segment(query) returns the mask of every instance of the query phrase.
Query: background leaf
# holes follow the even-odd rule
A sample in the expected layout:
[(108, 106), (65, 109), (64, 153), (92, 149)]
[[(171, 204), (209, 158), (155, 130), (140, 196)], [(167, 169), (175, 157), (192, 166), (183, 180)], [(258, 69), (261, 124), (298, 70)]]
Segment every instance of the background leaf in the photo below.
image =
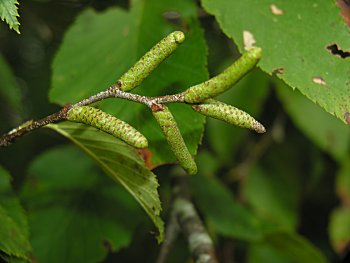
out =
[(18, 10), (18, 6), (17, 8), (18, 3), (17, 0), (0, 0), (0, 17), (2, 20), (3, 21), (7, 22), (10, 28), (11, 29), (15, 30), (18, 34), (20, 34), (19, 27), (20, 23), (18, 21), (17, 17), (19, 17)]
[[(196, 8), (195, 3), (183, 0), (177, 1), (136, 0), (131, 2), (130, 10), (126, 11), (119, 8), (110, 10), (99, 14), (89, 9), (82, 13), (68, 32), (53, 64), (52, 88), (50, 92), (51, 101), (61, 104), (69, 102), (74, 102), (105, 89), (111, 85), (147, 51), (169, 33), (175, 30), (183, 30), (186, 35), (186, 40), (171, 57), (167, 60), (138, 88), (132, 92), (154, 96), (158, 95), (173, 94), (184, 90), (189, 86), (207, 79), (206, 60), (206, 46), (203, 38), (203, 34), (196, 17)], [(165, 146), (166, 142), (164, 137), (149, 109), (142, 105), (137, 105), (133, 102), (114, 100), (100, 102), (100, 107), (106, 111), (130, 123), (142, 132), (149, 140), (150, 149), (152, 153), (151, 165), (158, 165), (165, 162), (172, 162), (176, 160), (169, 147)], [(196, 113), (189, 107), (182, 105), (171, 105), (170, 108), (177, 121), (191, 154), (195, 154), (198, 144), (202, 137), (204, 117)], [(169, 18), (168, 12), (177, 13), (178, 19), (174, 21)], [(82, 55), (81, 50), (85, 50)]]
[[(263, 110), (262, 106), (268, 94), (270, 81), (267, 75), (257, 69), (255, 69), (231, 89), (217, 97), (219, 100), (234, 106), (245, 111), (258, 120), (259, 120), (259, 115)], [(216, 152), (216, 157), (221, 159), (224, 163), (228, 164), (232, 161), (232, 157), (239, 149), (239, 145), (243, 140), (245, 135), (249, 134), (255, 136), (254, 132), (239, 128), (221, 121), (209, 118), (207, 120), (206, 132), (211, 146), (214, 151)]]
[(49, 127), (71, 140), (91, 157), (92, 157), (99, 166), (114, 180), (122, 185), (139, 203), (153, 221), (159, 232), (158, 240), (162, 240), (163, 236), (163, 223), (160, 217), (161, 206), (157, 190), (158, 184), (156, 177), (144, 164), (143, 160), (134, 148), (110, 135), (100, 131), (92, 127), (75, 123), (67, 122), (62, 122), (61, 124), (49, 125)]
[[(33, 248), (36, 260), (41, 263), (72, 262), (82, 261), (87, 262), (99, 262), (105, 258), (108, 252), (115, 252), (128, 245), (130, 242), (136, 227), (142, 220), (142, 213), (137, 204), (124, 189), (117, 185), (111, 184), (110, 179), (99, 174), (92, 161), (74, 147), (70, 146), (63, 146), (45, 152), (34, 161), (29, 169), (29, 177), (21, 195), (26, 201), (26, 205), (29, 215)], [(64, 169), (55, 169), (64, 165)]]
[(313, 246), (312, 244), (302, 237), (296, 234), (290, 233), (285, 233), (275, 233), (268, 235), (266, 235), (263, 242), (259, 244), (254, 244), (250, 253), (248, 263), (286, 262), (300, 263), (311, 262), (318, 262), (322, 263), (328, 262), (322, 253)]
[(0, 78), (1, 76), (0, 91), (1, 97), (8, 103), (12, 110), (16, 112), (20, 112), (22, 107), (21, 102), (21, 95), (18, 84), (17, 83), (14, 75), (10, 67), (7, 63), (3, 56), (0, 53)]
[(348, 207), (339, 207), (339, 208), (333, 210), (330, 220), (329, 231), (331, 241), (334, 248), (340, 253), (344, 253), (348, 247), (350, 243), (350, 208)]
[(219, 233), (223, 235), (245, 240), (255, 241), (262, 238), (262, 224), (251, 212), (240, 204), (232, 195), (227, 188), (223, 185), (214, 177), (195, 175), (191, 181), (191, 185), (196, 203), (200, 210), (204, 214), (208, 224), (214, 228)]
[[(213, 229), (217, 233), (227, 237), (250, 241), (254, 250), (259, 250), (267, 248), (268, 257), (265, 256), (265, 250), (262, 255), (255, 255), (256, 251), (249, 251), (249, 262), (273, 262), (272, 259), (278, 260), (283, 259), (289, 260), (288, 262), (297, 262), (301, 263), (308, 262), (315, 260), (315, 262), (328, 262), (323, 254), (307, 240), (293, 231), (287, 230), (290, 226), (281, 223), (277, 224), (273, 221), (256, 214), (241, 205), (225, 186), (213, 177), (203, 176), (194, 176), (191, 181), (195, 202), (205, 216), (208, 226)], [(295, 224), (295, 219), (289, 219), (294, 226)], [(275, 209), (272, 205), (268, 203), (268, 208)], [(285, 212), (286, 216), (294, 214)], [(284, 261), (275, 261), (278, 262), (286, 262)], [(286, 223), (286, 220), (281, 221)]]
[(298, 221), (298, 208), (300, 189), (299, 191), (300, 185), (296, 176), (294, 176), (297, 171), (294, 169), (285, 170), (285, 165), (281, 164), (269, 168), (267, 173), (265, 169), (257, 168), (253, 169), (244, 181), (243, 195), (247, 203), (255, 210), (256, 214), (273, 224), (282, 228), (294, 231), (296, 229)]
[(345, 156), (349, 149), (350, 129), (342, 123), (300, 94), (297, 90), (293, 91), (286, 85), (278, 80), (277, 85), (277, 93), (286, 111), (298, 127), (317, 145), (323, 150), (329, 153), (336, 159), (341, 160)]
[(12, 191), (10, 181), (10, 176), (0, 165), (0, 251), (6, 254), (5, 258), (9, 260), (19, 258), (23, 260), (30, 261), (31, 246), (29, 240), (29, 235), (26, 214), (25, 216), (24, 211), (20, 204), (18, 199)]
[[(326, 47), (335, 43), (342, 51), (350, 51), (349, 30), (339, 14), (339, 8), (335, 5), (335, 1), (289, 1), (277, 0), (272, 2), (267, 0), (262, 1), (250, 0), (246, 1), (202, 0), (202, 4), (207, 11), (215, 16), (225, 34), (234, 39), (241, 51), (243, 51), (243, 31), (248, 31), (252, 33), (256, 41), (256, 45), (263, 48), (263, 57), (259, 65), (263, 70), (271, 74), (277, 71), (284, 73), (277, 75), (290, 86), (299, 90), (312, 101), (318, 104), (330, 113), (336, 116), (344, 122), (346, 122), (344, 115), (350, 111), (350, 101), (348, 95), (350, 86), (350, 60), (331, 53)], [(273, 12), (272, 4), (283, 13), (278, 14)], [(245, 11), (249, 9), (249, 16)]]
[(339, 207), (335, 208), (332, 212), (330, 219), (329, 229), (328, 229), (332, 245), (337, 252), (343, 254), (348, 248), (350, 244), (350, 167), (349, 156), (343, 160), (341, 168), (337, 175), (336, 180), (336, 191), (340, 201)]
[[(2, 106), (1, 109), (6, 111), (6, 113), (2, 119), (3, 120), (9, 119), (9, 122), (13, 125), (18, 125), (20, 121), (20, 116), (22, 112), (21, 97), (21, 93), (19, 87), (17, 83), (14, 75), (10, 67), (4, 58), (0, 53), (0, 80), (1, 78), (0, 87), (0, 98)], [(0, 125), (0, 130), (4, 129), (9, 127), (3, 127), (4, 123), (2, 122)]]

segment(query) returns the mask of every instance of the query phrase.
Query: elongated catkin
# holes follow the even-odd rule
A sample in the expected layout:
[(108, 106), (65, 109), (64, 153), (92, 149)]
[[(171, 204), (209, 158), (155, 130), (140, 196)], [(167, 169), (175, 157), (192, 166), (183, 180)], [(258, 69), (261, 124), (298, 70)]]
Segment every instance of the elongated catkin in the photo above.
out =
[(209, 99), (198, 105), (193, 105), (192, 108), (196, 111), (206, 116), (218, 119), (226, 122), (243, 128), (247, 128), (255, 131), (258, 133), (265, 133), (266, 131), (263, 125), (257, 121), (251, 116), (247, 113), (239, 109), (221, 102), (217, 101), (213, 99)]
[(164, 60), (177, 49), (178, 46), (185, 40), (185, 36), (183, 32), (179, 31), (175, 31), (164, 38), (159, 42), (150, 50), (130, 69), (119, 79), (118, 84), (121, 90), (125, 91), (129, 91), (137, 86)]
[(197, 173), (197, 167), (192, 156), (191, 156), (181, 134), (179, 129), (173, 116), (167, 107), (163, 104), (163, 109), (159, 111), (153, 111), (153, 115), (159, 124), (162, 130), (171, 149), (175, 155), (179, 162), (179, 163), (187, 173), (192, 175)]
[(209, 98), (212, 98), (222, 93), (228, 89), (237, 82), (252, 69), (253, 69), (260, 59), (261, 58), (262, 50), (263, 49), (255, 47), (250, 50), (244, 54), (228, 68), (220, 74), (212, 78), (207, 81), (194, 86), (189, 88), (185, 93), (184, 100), (188, 103), (198, 103)]
[(124, 141), (130, 145), (137, 148), (144, 148), (148, 146), (148, 142), (146, 138), (138, 131), (126, 122), (122, 121), (111, 115), (106, 113), (101, 110), (92, 107), (86, 106), (80, 106), (76, 107), (72, 107), (67, 113), (67, 120), (77, 122), (83, 123), (94, 127), (100, 130), (110, 134)]

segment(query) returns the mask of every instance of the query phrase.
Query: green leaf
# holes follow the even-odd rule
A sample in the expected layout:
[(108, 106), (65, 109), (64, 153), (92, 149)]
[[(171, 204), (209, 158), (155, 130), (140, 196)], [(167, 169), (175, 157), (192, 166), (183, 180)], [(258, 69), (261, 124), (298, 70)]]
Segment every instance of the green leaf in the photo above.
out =
[[(259, 64), (262, 69), (268, 73), (279, 72), (278, 76), (293, 88), (297, 88), (304, 95), (321, 106), (328, 112), (336, 116), (346, 123), (345, 115), (350, 111), (350, 99), (348, 95), (350, 75), (349, 58), (345, 59), (331, 53), (326, 47), (335, 44), (343, 51), (350, 51), (350, 45), (349, 30), (339, 14), (340, 10), (333, 1), (316, 0), (312, 1), (289, 1), (277, 0), (272, 2), (267, 0), (259, 1), (252, 0), (242, 1), (210, 0), (202, 0), (202, 4), (207, 11), (215, 16), (223, 31), (236, 42), (239, 48), (243, 52), (243, 31), (248, 31), (253, 34), (257, 46), (263, 48), (263, 58)], [(283, 14), (273, 13), (273, 7), (278, 8)]]
[(144, 162), (137, 151), (132, 147), (110, 135), (96, 129), (92, 127), (75, 123), (63, 122), (62, 123), (49, 125), (50, 128), (63, 135), (73, 142), (89, 155), (111, 178), (122, 185), (140, 204), (149, 216), (159, 231), (158, 241), (162, 240), (163, 236), (163, 223), (160, 217), (161, 205), (157, 191), (158, 183), (155, 176), (144, 164)]
[(286, 85), (281, 82), (277, 82), (277, 93), (285, 108), (296, 125), (317, 145), (323, 150), (331, 154), (334, 158), (339, 160), (343, 158), (349, 149), (350, 133), (349, 127), (345, 125), (337, 119), (323, 110), (312, 102), (308, 100), (297, 91), (293, 91)]
[(8, 259), (15, 258), (20, 258), (27, 261), (30, 261), (31, 246), (29, 240), (29, 235), (28, 230), (27, 221), (26, 217), (17, 197), (16, 197), (12, 191), (10, 183), (10, 175), (0, 166), (0, 251), (6, 254)]
[(17, 17), (19, 17), (17, 4), (18, 5), (19, 4), (17, 0), (0, 0), (0, 17), (2, 21), (4, 21), (9, 25), (10, 29), (16, 30), (15, 31), (19, 34), (20, 34), (19, 27), (20, 23), (18, 21)]
[(317, 262), (319, 263), (328, 262), (324, 255), (315, 246), (310, 243), (304, 238), (298, 234), (286, 232), (276, 232), (265, 236), (264, 240), (260, 243), (254, 244), (250, 252), (248, 263), (254, 263), (287, 262), (299, 263), (312, 262)]
[(247, 262), (250, 263), (282, 263), (280, 262), (287, 263), (293, 263), (289, 258), (280, 251), (276, 249), (267, 243), (257, 243), (259, 244), (253, 243), (255, 244), (250, 245), (248, 252), (248, 258)]
[(37, 261), (41, 263), (100, 262), (106, 257), (108, 252), (115, 252), (128, 245), (131, 241), (134, 232), (142, 219), (142, 211), (137, 204), (123, 188), (111, 182), (109, 178), (101, 176), (91, 160), (85, 155), (73, 146), (63, 146), (47, 151), (35, 159), (29, 169), (29, 175), (22, 193), (23, 198), (26, 202), (26, 208), (28, 212), (34, 255)]
[(0, 80), (1, 78), (0, 87), (0, 96), (13, 113), (18, 114), (20, 114), (22, 110), (21, 95), (21, 93), (18, 85), (16, 81), (15, 77), (8, 64), (1, 54), (0, 55)]
[[(295, 170), (286, 169), (286, 163), (285, 166), (280, 165), (276, 165), (276, 167), (280, 166), (283, 169), (269, 169), (268, 172), (262, 169), (254, 169), (246, 177), (243, 190), (244, 197), (248, 204), (252, 206), (258, 215), (266, 220), (286, 229), (295, 230), (297, 226), (299, 195), (300, 194), (298, 190), (301, 186), (297, 182), (295, 176)], [(283, 162), (281, 157), (280, 161)]]
[[(233, 88), (218, 97), (219, 100), (243, 110), (248, 113), (259, 121), (258, 115), (263, 110), (262, 105), (268, 94), (269, 90), (269, 78), (266, 74), (259, 70), (255, 70), (250, 73)], [(232, 156), (238, 149), (238, 144), (243, 141), (244, 135), (253, 132), (236, 127), (215, 119), (209, 118), (207, 120), (207, 132), (211, 147), (213, 148), (217, 156), (223, 161), (229, 164), (232, 162)], [(270, 127), (266, 127), (268, 131)]]
[(345, 206), (349, 206), (350, 204), (350, 158), (348, 155), (348, 157), (344, 159), (341, 165), (341, 168), (336, 178), (336, 191), (341, 201)]
[(196, 176), (191, 177), (191, 187), (196, 203), (208, 222), (219, 234), (244, 240), (252, 241), (256, 241), (262, 238), (262, 225), (258, 219), (246, 208), (239, 204), (226, 187), (213, 177), (203, 176)]
[(339, 253), (344, 253), (350, 244), (350, 167), (349, 156), (342, 161), (340, 172), (337, 173), (336, 182), (336, 191), (341, 203), (340, 207), (334, 209), (331, 215), (328, 229), (331, 243), (335, 250)]
[(331, 243), (335, 250), (339, 253), (345, 253), (348, 248), (350, 244), (350, 208), (348, 207), (342, 207), (335, 209), (332, 213), (330, 218), (329, 229), (329, 234)]
[[(326, 262), (325, 258), (320, 251), (304, 238), (297, 234), (291, 231), (286, 231), (286, 227), (282, 225), (277, 225), (272, 221), (264, 219), (260, 219), (247, 209), (237, 202), (228, 189), (213, 177), (201, 176), (193, 176), (191, 179), (191, 185), (196, 203), (207, 221), (208, 225), (212, 227), (216, 232), (222, 235), (244, 240), (251, 241), (254, 247), (267, 246), (273, 253), (278, 252), (277, 259), (287, 259), (290, 261), (274, 261), (277, 262)], [(250, 259), (250, 263), (257, 262), (274, 262), (272, 261), (264, 260), (260, 257), (257, 257), (262, 261)]]
[[(202, 82), (208, 78), (206, 67), (206, 56), (207, 52), (202, 30), (197, 19), (197, 10), (194, 2), (183, 0), (177, 1), (137, 0), (132, 2), (129, 11), (117, 8), (108, 10), (102, 13), (97, 13), (91, 10), (87, 10), (80, 15), (66, 34), (62, 45), (53, 63), (53, 70), (52, 87), (50, 91), (50, 101), (63, 105), (68, 102), (75, 102), (108, 88), (142, 56), (160, 40), (174, 30), (183, 30), (187, 38), (171, 57), (164, 62), (137, 88), (133, 92), (151, 96), (171, 94), (183, 91), (190, 86)], [(157, 165), (167, 162), (174, 162), (176, 158), (166, 144), (166, 140), (151, 113), (144, 105), (139, 105), (133, 102), (112, 99), (100, 103), (101, 109), (129, 123), (140, 131), (147, 137), (152, 154), (151, 165)], [(203, 132), (204, 117), (194, 112), (188, 107), (182, 104), (170, 106), (182, 134), (191, 154), (195, 154)], [(168, 20), (169, 12), (180, 15), (178, 21)]]

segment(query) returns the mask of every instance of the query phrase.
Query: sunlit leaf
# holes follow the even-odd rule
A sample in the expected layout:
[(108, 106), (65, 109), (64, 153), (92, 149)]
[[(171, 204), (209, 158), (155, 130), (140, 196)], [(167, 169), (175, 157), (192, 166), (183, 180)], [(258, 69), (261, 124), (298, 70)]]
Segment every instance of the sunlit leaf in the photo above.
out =
[(350, 46), (349, 29), (339, 14), (340, 10), (336, 5), (335, 1), (325, 1), (321, 0), (309, 1), (288, 1), (280, 0), (270, 1), (266, 0), (258, 1), (254, 0), (240, 1), (212, 0), (202, 0), (202, 4), (207, 11), (215, 16), (222, 30), (236, 42), (241, 52), (245, 49), (243, 35), (252, 35), (256, 46), (263, 48), (263, 57), (259, 65), (263, 70), (271, 74), (275, 73), (289, 85), (297, 89), (312, 101), (318, 104), (328, 112), (336, 116), (344, 122), (350, 122), (347, 117), (350, 110), (349, 86), (350, 78), (349, 56), (342, 56), (340, 51), (349, 54)]
[(17, 0), (0, 0), (0, 16), (1, 20), (6, 22), (9, 25), (10, 29), (16, 30), (15, 31), (19, 34), (20, 34), (19, 27), (20, 23), (18, 21), (19, 14), (18, 13), (18, 7), (17, 5), (19, 4)]

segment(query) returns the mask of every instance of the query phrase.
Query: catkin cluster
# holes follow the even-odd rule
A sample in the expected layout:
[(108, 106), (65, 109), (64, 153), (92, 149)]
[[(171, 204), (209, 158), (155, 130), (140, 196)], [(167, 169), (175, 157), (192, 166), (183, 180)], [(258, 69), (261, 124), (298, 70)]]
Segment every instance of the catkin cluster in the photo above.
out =
[[(218, 119), (237, 126), (250, 129), (260, 133), (265, 133), (265, 127), (247, 113), (230, 105), (214, 100), (213, 98), (224, 92), (235, 84), (246, 74), (255, 67), (261, 57), (262, 49), (254, 47), (243, 55), (222, 73), (204, 82), (189, 88), (183, 94), (183, 102), (192, 105), (193, 110), (206, 116)], [(67, 113), (67, 120), (88, 124), (121, 139), (130, 145), (137, 148), (144, 148), (148, 146), (147, 140), (143, 135), (130, 125), (102, 111), (92, 107), (82, 106), (74, 106)], [(184, 41), (185, 37), (182, 32), (176, 31), (167, 36), (158, 43), (149, 51), (129, 70), (118, 80), (118, 86), (120, 90), (129, 91), (137, 86), (164, 60)], [(197, 173), (197, 169), (196, 164), (187, 147), (176, 122), (169, 109), (163, 104), (157, 104), (151, 107), (152, 113), (159, 125), (170, 147), (177, 159), (179, 163), (188, 174), (193, 174)]]

